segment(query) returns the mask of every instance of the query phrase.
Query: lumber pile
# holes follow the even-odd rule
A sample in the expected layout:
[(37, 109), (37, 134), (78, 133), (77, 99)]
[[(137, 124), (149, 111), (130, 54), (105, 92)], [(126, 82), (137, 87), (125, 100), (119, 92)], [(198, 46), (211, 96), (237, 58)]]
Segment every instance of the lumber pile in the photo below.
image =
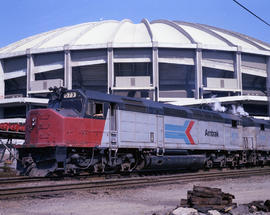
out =
[(208, 211), (209, 210), (227, 211), (231, 209), (237, 205), (231, 201), (235, 198), (232, 194), (222, 192), (222, 190), (218, 188), (203, 187), (199, 186), (194, 186), (192, 191), (188, 191), (187, 194), (187, 199), (181, 199), (180, 205), (183, 207), (190, 207), (194, 208), (203, 213)]

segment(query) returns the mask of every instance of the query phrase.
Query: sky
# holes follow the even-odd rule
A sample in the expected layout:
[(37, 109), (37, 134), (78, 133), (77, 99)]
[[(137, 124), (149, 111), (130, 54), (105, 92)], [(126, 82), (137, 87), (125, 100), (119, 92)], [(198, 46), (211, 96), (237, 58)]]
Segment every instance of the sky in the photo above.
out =
[[(150, 21), (161, 19), (175, 20), (205, 24), (214, 26), (242, 33), (270, 43), (270, 27), (265, 24), (247, 12), (231, 0), (97, 0), (5, 0), (1, 0), (0, 27), (1, 27), (0, 42), (0, 48), (27, 37), (65, 26), (69, 26), (86, 22), (92, 22), (102, 20), (117, 20), (128, 19), (135, 23), (139, 23), (144, 17)], [(237, 0), (259, 16), (270, 23), (270, 0)]]

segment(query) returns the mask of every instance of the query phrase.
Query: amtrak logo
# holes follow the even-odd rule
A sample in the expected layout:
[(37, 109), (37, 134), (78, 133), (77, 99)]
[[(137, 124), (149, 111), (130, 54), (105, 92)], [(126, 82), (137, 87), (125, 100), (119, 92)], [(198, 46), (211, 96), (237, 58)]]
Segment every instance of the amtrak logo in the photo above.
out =
[(195, 144), (195, 143), (190, 133), (191, 130), (195, 122), (191, 120), (186, 120), (184, 124), (184, 125), (181, 126), (181, 125), (165, 124), (165, 138), (179, 139), (183, 139), (184, 140), (186, 144)]
[(219, 137), (219, 135), (218, 131), (207, 130), (206, 128), (205, 132), (205, 136), (215, 137)]

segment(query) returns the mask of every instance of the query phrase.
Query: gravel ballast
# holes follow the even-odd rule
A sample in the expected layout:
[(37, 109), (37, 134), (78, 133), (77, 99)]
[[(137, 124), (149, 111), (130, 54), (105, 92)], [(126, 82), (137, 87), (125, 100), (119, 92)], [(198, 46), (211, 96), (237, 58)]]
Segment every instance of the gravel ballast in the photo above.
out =
[(63, 193), (32, 197), (28, 197), (4, 200), (0, 200), (0, 215), (13, 214), (20, 215), (24, 214), (31, 215), (84, 215), (95, 214), (138, 215), (164, 215), (170, 212), (180, 204), (180, 199), (186, 198), (187, 190), (192, 189), (193, 185), (213, 187), (221, 188), (225, 192), (235, 195), (234, 203), (243, 204), (258, 200), (264, 201), (270, 198), (270, 175), (265, 176), (258, 176), (236, 179), (230, 179), (211, 181), (206, 181), (186, 183), (181, 183), (167, 184), (152, 186), (113, 190), (106, 190), (102, 189), (67, 192)]

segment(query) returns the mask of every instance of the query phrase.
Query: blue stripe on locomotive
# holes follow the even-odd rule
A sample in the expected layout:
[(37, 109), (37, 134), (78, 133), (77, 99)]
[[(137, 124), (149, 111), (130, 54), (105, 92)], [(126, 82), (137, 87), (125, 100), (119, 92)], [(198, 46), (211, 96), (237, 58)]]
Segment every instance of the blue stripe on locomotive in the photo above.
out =
[(186, 120), (184, 124), (184, 125), (181, 126), (172, 124), (165, 124), (165, 138), (179, 139), (183, 139), (186, 144), (190, 144), (190, 142), (185, 132), (188, 127), (190, 120)]

